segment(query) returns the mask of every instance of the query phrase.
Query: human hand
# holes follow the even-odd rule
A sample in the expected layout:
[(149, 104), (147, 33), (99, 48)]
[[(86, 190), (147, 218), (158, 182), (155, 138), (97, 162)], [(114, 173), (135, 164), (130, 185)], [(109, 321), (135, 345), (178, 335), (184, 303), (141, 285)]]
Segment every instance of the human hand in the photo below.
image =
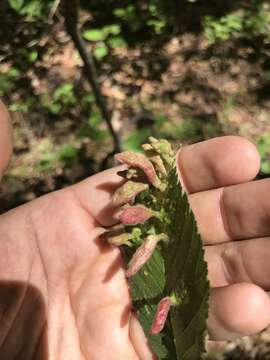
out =
[[(9, 283), (23, 285), (16, 303), (6, 317), (10, 321), (0, 323), (0, 349), (1, 359), (9, 359), (23, 347), (24, 359), (61, 360), (77, 359), (144, 360), (153, 359), (142, 331), (136, 319), (131, 313), (131, 305), (120, 251), (103, 242), (99, 236), (104, 232), (104, 228), (115, 223), (115, 211), (110, 202), (111, 196), (121, 181), (116, 172), (119, 168), (100, 173), (78, 184), (42, 197), (0, 216), (0, 292), (11, 300), (9, 292), (1, 290)], [(184, 184), (206, 245), (206, 256), (209, 266), (209, 275), (212, 286), (211, 309), (209, 320), (209, 330), (213, 338), (222, 340), (259, 331), (270, 323), (270, 304), (268, 296), (262, 289), (269, 287), (267, 244), (269, 228), (266, 218), (270, 211), (267, 201), (267, 181), (246, 183), (256, 175), (259, 165), (259, 159), (255, 147), (242, 138), (225, 137), (185, 147), (179, 154), (179, 163)], [(29, 294), (39, 299), (35, 319), (31, 321), (31, 310), (27, 304), (34, 297)], [(2, 108), (0, 116), (0, 134), (7, 139), (3, 125), (7, 123), (7, 115)], [(6, 146), (0, 153), (3, 157), (1, 170), (6, 165), (10, 146)], [(26, 339), (25, 330), (31, 328), (31, 336)], [(1, 296), (0, 305), (8, 300)], [(223, 221), (226, 212), (226, 225)]]
[(270, 290), (270, 244), (269, 240), (270, 230), (270, 207), (268, 198), (270, 183), (269, 179), (256, 181), (252, 181), (258, 173), (260, 166), (260, 158), (255, 146), (243, 138), (228, 136), (214, 139), (183, 148), (178, 159), (184, 184), (189, 194), (189, 201), (195, 215), (202, 238), (205, 245), (205, 257), (208, 264), (209, 276), (211, 288), (210, 305), (210, 310), (208, 322), (208, 330), (211, 340), (229, 340), (241, 336), (253, 334), (262, 330), (270, 324), (270, 299), (265, 291)]

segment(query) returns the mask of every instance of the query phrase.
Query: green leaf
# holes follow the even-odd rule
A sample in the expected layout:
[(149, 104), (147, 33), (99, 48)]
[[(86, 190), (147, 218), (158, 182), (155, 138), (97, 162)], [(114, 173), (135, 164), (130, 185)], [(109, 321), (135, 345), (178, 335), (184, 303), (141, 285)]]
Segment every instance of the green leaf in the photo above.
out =
[(108, 41), (109, 46), (111, 46), (113, 48), (127, 48), (127, 44), (125, 40), (120, 36), (115, 36), (111, 37)]
[(76, 101), (75, 95), (74, 92), (74, 87), (72, 83), (64, 83), (60, 85), (54, 90), (54, 91), (52, 95), (52, 99), (54, 103), (55, 103), (59, 106), (60, 105), (71, 106), (75, 105)]
[(265, 160), (262, 160), (261, 163), (260, 170), (264, 173), (266, 174), (270, 174), (270, 162)]
[(161, 254), (159, 250), (155, 250), (155, 251), (151, 258), (145, 265), (142, 270), (132, 277), (129, 284), (130, 286), (133, 304), (137, 311), (141, 325), (143, 326), (146, 335), (147, 335), (150, 345), (160, 359), (166, 358), (168, 353), (163, 341), (163, 335), (161, 334), (154, 336), (150, 334), (150, 330), (152, 321), (156, 308), (157, 299), (161, 298), (164, 291), (165, 281), (165, 275), (164, 262)]
[(141, 130), (138, 130), (134, 131), (124, 140), (123, 145), (123, 150), (141, 151), (141, 144), (145, 142), (150, 135), (151, 131), (151, 129), (145, 128)]
[[(206, 324), (208, 313), (209, 284), (207, 276), (207, 265), (204, 259), (203, 243), (199, 234), (194, 216), (190, 208), (187, 196), (181, 189), (174, 161), (172, 165), (167, 165), (168, 175), (164, 181), (167, 185), (165, 191), (161, 192), (151, 186), (149, 192), (140, 194), (136, 199), (139, 203), (161, 214), (161, 219), (153, 218), (140, 225), (136, 225), (141, 231), (141, 242), (149, 234), (157, 234), (164, 233), (170, 238), (168, 242), (159, 242), (151, 258), (147, 261), (136, 275), (130, 278), (129, 282), (133, 304), (152, 349), (159, 359), (174, 360), (201, 360), (205, 350)], [(175, 303), (171, 308), (164, 328), (158, 335), (152, 335), (150, 331), (158, 304), (161, 299), (168, 296), (174, 299)], [(127, 260), (131, 257), (135, 250), (133, 245), (125, 250)], [(130, 227), (126, 227), (126, 231), (130, 231)]]
[(135, 6), (133, 5), (129, 5), (124, 8), (117, 8), (113, 10), (113, 14), (117, 17), (122, 19), (129, 20), (135, 15)]
[(112, 35), (119, 35), (121, 32), (121, 28), (119, 24), (113, 24), (111, 25), (110, 25), (103, 27), (103, 33), (107, 34), (105, 35), (107, 36), (111, 34)]
[(260, 170), (264, 173), (269, 174), (270, 172), (270, 138), (269, 134), (264, 134), (259, 140), (257, 144), (257, 146), (261, 159), (261, 163)]
[(12, 8), (17, 11), (19, 11), (22, 7), (24, 4), (24, 0), (8, 0), (9, 4), (11, 7)]
[[(15, 112), (27, 113), (28, 109), (29, 111), (27, 104), (17, 101), (16, 102), (12, 102), (9, 106), (8, 108), (10, 110), (8, 111)], [(1, 90), (0, 93), (1, 95)]]
[(165, 21), (161, 20), (151, 19), (147, 21), (147, 25), (154, 28), (154, 30), (156, 34), (161, 34), (162, 30), (165, 26), (166, 25)]
[(28, 58), (31, 63), (35, 62), (37, 60), (38, 56), (38, 52), (36, 51), (32, 51), (28, 54)]
[(176, 171), (174, 168), (168, 176), (169, 187), (167, 198), (169, 201), (164, 204), (166, 212), (170, 215), (171, 223), (168, 225), (167, 230), (170, 241), (165, 253), (166, 285), (166, 289), (169, 294), (173, 293), (178, 301), (179, 305), (173, 308), (171, 312), (170, 318), (174, 336), (177, 355), (177, 359), (200, 359), (202, 354), (205, 350), (204, 346), (208, 308), (209, 284), (207, 278), (207, 266), (204, 260), (203, 244), (198, 232), (194, 216), (190, 208), (186, 194), (182, 194)]
[(78, 158), (78, 149), (76, 148), (71, 144), (63, 144), (58, 151), (58, 155), (59, 159), (65, 167), (71, 167), (77, 162)]
[(101, 142), (108, 138), (109, 136), (108, 130), (102, 128), (102, 118), (99, 112), (93, 111), (92, 111), (90, 116), (88, 120), (82, 123), (77, 132), (78, 137), (88, 137), (95, 141), (100, 142)]
[(61, 105), (58, 103), (49, 103), (47, 106), (49, 112), (53, 113), (51, 114), (56, 114), (60, 113), (61, 109)]
[(105, 40), (107, 36), (105, 32), (101, 29), (92, 29), (90, 30), (86, 30), (83, 32), (83, 36), (85, 40), (90, 41), (101, 41)]
[(122, 18), (125, 16), (126, 12), (127, 11), (123, 8), (117, 8), (113, 10), (113, 14), (117, 17)]
[(32, 21), (35, 19), (43, 17), (46, 17), (46, 10), (48, 10), (44, 7), (44, 3), (38, 0), (30, 0), (28, 1), (24, 1), (24, 5), (20, 12), (21, 12), (21, 14), (27, 17), (27, 19)]
[(93, 52), (94, 55), (97, 60), (101, 60), (103, 58), (108, 54), (108, 50), (107, 46), (104, 45), (102, 46), (103, 45), (99, 46), (95, 47), (95, 48)]

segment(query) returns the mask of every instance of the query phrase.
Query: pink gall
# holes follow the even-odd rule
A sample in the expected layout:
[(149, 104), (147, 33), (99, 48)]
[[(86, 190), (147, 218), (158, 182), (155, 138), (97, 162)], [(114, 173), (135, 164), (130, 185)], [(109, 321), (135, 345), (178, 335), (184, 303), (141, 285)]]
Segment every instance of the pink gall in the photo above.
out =
[(123, 209), (118, 216), (118, 217), (122, 224), (127, 225), (133, 225), (142, 224), (153, 216), (153, 212), (149, 209), (141, 205), (137, 205), (137, 206), (128, 207)]
[(174, 305), (171, 298), (170, 297), (166, 297), (162, 299), (161, 300), (157, 307), (156, 313), (150, 331), (152, 335), (154, 335), (160, 333), (164, 327), (168, 316), (169, 311), (171, 306)]
[(154, 187), (159, 188), (161, 187), (160, 181), (157, 175), (154, 167), (150, 160), (143, 154), (129, 151), (127, 151), (115, 155), (115, 159), (119, 162), (123, 164), (126, 164), (133, 167), (141, 169), (145, 174), (149, 181)]
[(156, 247), (158, 241), (154, 235), (149, 235), (144, 241), (137, 249), (133, 255), (128, 265), (128, 268), (126, 272), (126, 277), (130, 277), (136, 274), (150, 258), (152, 255)]
[(136, 196), (143, 191), (148, 190), (149, 188), (148, 184), (138, 182), (130, 181), (130, 180), (126, 182), (116, 190), (112, 198), (112, 203), (116, 206), (122, 205), (128, 203), (133, 203), (135, 199)]
[(104, 236), (107, 242), (112, 245), (117, 246), (126, 245), (130, 245), (130, 236), (128, 233), (124, 232), (117, 232), (111, 231), (109, 232), (104, 234)]

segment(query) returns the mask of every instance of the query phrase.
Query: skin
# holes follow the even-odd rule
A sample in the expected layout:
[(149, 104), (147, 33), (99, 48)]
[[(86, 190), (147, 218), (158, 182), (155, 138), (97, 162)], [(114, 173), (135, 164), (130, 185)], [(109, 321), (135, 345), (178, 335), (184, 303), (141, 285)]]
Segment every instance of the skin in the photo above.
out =
[[(10, 211), (0, 217), (0, 291), (7, 283), (19, 284), (22, 289), (31, 289), (40, 296), (38, 303), (44, 311), (40, 311), (34, 321), (28, 320), (31, 313), (26, 303), (35, 298), (24, 290), (16, 308), (4, 292), (0, 299), (0, 310), (4, 303), (9, 305), (0, 314), (2, 319), (9, 310), (9, 321), (0, 321), (0, 349), (1, 359), (17, 358), (9, 355), (28, 341), (29, 356), (23, 358), (49, 360), (99, 359), (122, 360), (155, 359), (148, 347), (142, 330), (131, 310), (131, 306), (120, 250), (107, 244), (100, 237), (106, 227), (116, 223), (115, 211), (110, 204), (112, 194), (122, 180), (115, 174), (119, 167), (98, 174), (78, 184), (47, 195)], [(266, 292), (270, 287), (270, 223), (269, 180), (252, 181), (258, 172), (260, 160), (256, 148), (248, 141), (239, 137), (227, 136), (184, 147), (178, 154), (178, 163), (182, 183), (186, 190), (205, 244), (205, 254), (209, 268), (209, 276), (212, 287), (208, 325), (210, 337), (215, 340), (224, 340), (258, 332), (270, 324), (270, 301)], [(8, 115), (3, 105), (0, 105), (0, 169), (2, 174), (7, 166), (11, 155), (11, 134)], [(30, 338), (20, 330), (25, 323), (33, 333)], [(41, 350), (41, 338), (46, 339), (42, 357), (36, 353)]]

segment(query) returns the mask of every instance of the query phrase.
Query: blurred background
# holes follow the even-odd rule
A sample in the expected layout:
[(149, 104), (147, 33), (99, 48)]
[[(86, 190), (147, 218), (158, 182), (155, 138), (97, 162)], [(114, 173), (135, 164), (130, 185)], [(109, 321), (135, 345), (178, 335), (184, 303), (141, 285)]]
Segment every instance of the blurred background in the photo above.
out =
[[(187, 144), (222, 135), (233, 134), (244, 136), (257, 144), (262, 158), (260, 177), (268, 177), (270, 173), (270, 5), (268, 1), (208, 0), (84, 0), (80, 1), (75, 0), (1, 0), (0, 17), (0, 95), (12, 114), (14, 126), (14, 154), (13, 161), (1, 185), (0, 192), (1, 212), (46, 193), (78, 181), (100, 170), (112, 165), (112, 154), (120, 150), (137, 150), (149, 135), (165, 138), (173, 142)], [(215, 345), (210, 344), (209, 359), (270, 359), (270, 335), (266, 331), (256, 336), (243, 339), (237, 342)]]

